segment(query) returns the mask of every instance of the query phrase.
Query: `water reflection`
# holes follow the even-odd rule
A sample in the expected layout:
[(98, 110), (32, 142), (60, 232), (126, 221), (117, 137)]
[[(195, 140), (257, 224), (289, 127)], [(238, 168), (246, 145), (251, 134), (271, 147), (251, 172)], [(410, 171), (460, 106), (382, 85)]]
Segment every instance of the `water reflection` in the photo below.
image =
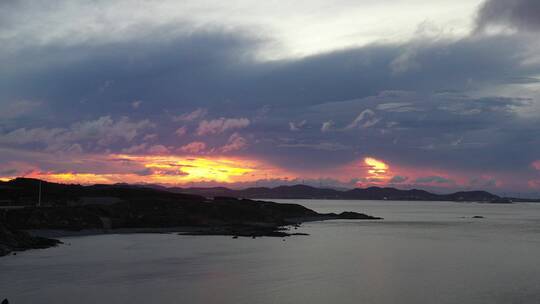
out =
[[(0, 297), (9, 297), (11, 303), (220, 303), (478, 303), (540, 303), (540, 264), (536, 262), (540, 252), (540, 204), (491, 205), (426, 202), (422, 203), (330, 201), (299, 201), (321, 212), (352, 210), (384, 217), (385, 221), (333, 221), (305, 224), (298, 230), (311, 235), (283, 240), (279, 238), (237, 239), (218, 236), (180, 236), (172, 234), (109, 235), (66, 238), (68, 245), (46, 250), (31, 251), (0, 259)], [(483, 215), (485, 219), (473, 219), (473, 215)]]

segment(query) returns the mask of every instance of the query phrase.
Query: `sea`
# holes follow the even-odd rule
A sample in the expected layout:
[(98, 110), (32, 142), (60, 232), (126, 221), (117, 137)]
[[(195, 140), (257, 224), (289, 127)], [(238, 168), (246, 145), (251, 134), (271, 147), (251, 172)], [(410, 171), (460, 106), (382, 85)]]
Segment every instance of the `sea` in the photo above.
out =
[(281, 238), (232, 238), (228, 236), (183, 236), (175, 233), (161, 234), (112, 234), (61, 238), (64, 244), (55, 248), (28, 251), (0, 258), (0, 300), (7, 298), (10, 304), (76, 303), (81, 304), (109, 303), (144, 304), (148, 303), (227, 304), (286, 304), (371, 303), (376, 304), (461, 303), (540, 303), (540, 203), (493, 204), (442, 202), (303, 200), (274, 200), (286, 203), (298, 203), (320, 212), (356, 211), (385, 218), (379, 221), (338, 220), (306, 223), (290, 231), (310, 234)]

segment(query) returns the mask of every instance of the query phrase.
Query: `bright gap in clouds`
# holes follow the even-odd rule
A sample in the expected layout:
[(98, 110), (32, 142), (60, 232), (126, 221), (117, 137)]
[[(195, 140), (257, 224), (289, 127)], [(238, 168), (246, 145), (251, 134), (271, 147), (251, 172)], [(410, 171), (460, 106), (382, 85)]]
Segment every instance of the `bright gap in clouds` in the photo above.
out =
[[(7, 47), (22, 40), (29, 44), (48, 45), (60, 43), (64, 45), (112, 43), (146, 35), (158, 36), (165, 39), (178, 35), (189, 35), (195, 31), (203, 29), (243, 32), (269, 42), (258, 50), (260, 59), (279, 59), (299, 57), (377, 42), (403, 42), (427, 33), (432, 36), (465, 36), (471, 31), (474, 14), (482, 0), (367, 0), (361, 1), (339, 0), (334, 1), (320, 0), (284, 2), (280, 1), (253, 1), (241, 0), (220, 2), (211, 0), (195, 0), (179, 1), (165, 0), (160, 2), (150, 1), (139, 2), (127, 1), (101, 1), (81, 2), (63, 1), (50, 5), (34, 5), (25, 7), (6, 17), (10, 20), (24, 20), (25, 22), (6, 22), (8, 26), (0, 29), (0, 41)], [(40, 28), (39, 24), (48, 24)]]
[[(274, 7), (269, 7), (270, 11), (275, 11), (275, 15), (265, 15), (257, 20), (252, 20), (240, 18), (235, 21), (250, 23), (258, 23), (272, 30), (271, 36), (276, 38), (280, 47), (263, 49), (260, 55), (264, 59), (275, 59), (306, 56), (374, 43), (402, 43), (420, 37), (428, 36), (432, 38), (453, 37), (464, 37), (471, 32), (475, 11), (482, 1), (478, 0), (433, 1), (419, 0), (377, 1), (301, 1), (293, 5), (294, 9), (288, 12), (279, 11)], [(275, 18), (276, 15), (283, 15), (283, 18)]]
[(365, 164), (369, 167), (368, 172), (370, 175), (377, 176), (384, 175), (386, 174), (389, 167), (386, 163), (377, 159), (370, 157), (366, 157), (364, 160)]

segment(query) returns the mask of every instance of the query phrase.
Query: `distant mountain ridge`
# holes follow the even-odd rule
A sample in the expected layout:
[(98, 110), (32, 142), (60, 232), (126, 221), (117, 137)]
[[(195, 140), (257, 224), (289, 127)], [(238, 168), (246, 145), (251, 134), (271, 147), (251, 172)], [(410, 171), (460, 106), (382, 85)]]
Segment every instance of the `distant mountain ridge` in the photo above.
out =
[(502, 200), (500, 196), (484, 191), (461, 191), (449, 194), (437, 194), (418, 189), (404, 190), (388, 187), (379, 187), (357, 188), (349, 190), (339, 190), (323, 188), (318, 188), (305, 185), (294, 185), (292, 186), (280, 186), (272, 188), (264, 187), (258, 187), (236, 190), (223, 187), (203, 188), (166, 188), (172, 192), (199, 195), (208, 197), (221, 196), (226, 196), (244, 198), (287, 199), (328, 199), (351, 200), (394, 200), (403, 201), (407, 200), (416, 201), (471, 201), (490, 202)]
[[(192, 187), (188, 188), (174, 187), (166, 187), (161, 185), (145, 184), (132, 184), (120, 183), (112, 185), (94, 185), (90, 186), (54, 184), (43, 181), (47, 186), (47, 197), (58, 196), (64, 200), (71, 196), (111, 196), (134, 195), (129, 189), (140, 189), (135, 193), (148, 197), (158, 195), (155, 191), (164, 191), (178, 195), (192, 196), (213, 197), (228, 197), (252, 199), (320, 199), (353, 200), (437, 201), (456, 201), (489, 202), (501, 203), (510, 201), (510, 199), (504, 198), (486, 191), (461, 191), (448, 194), (438, 194), (419, 189), (402, 190), (390, 187), (378, 187), (358, 188), (347, 190), (340, 190), (325, 188), (319, 188), (306, 185), (300, 185), (269, 187), (253, 187), (239, 190), (222, 187)], [(36, 201), (37, 193), (35, 187), (19, 187), (31, 184), (36, 185), (37, 180), (20, 178), (7, 182), (0, 182), (0, 201), (8, 199), (15, 199), (10, 194), (17, 193), (17, 197), (26, 200)], [(511, 201), (540, 201), (537, 199), (522, 199), (512, 198)], [(13, 187), (19, 188), (16, 192), (8, 191)], [(129, 191), (124, 194), (122, 189)], [(164, 195), (160, 192), (159, 196)]]

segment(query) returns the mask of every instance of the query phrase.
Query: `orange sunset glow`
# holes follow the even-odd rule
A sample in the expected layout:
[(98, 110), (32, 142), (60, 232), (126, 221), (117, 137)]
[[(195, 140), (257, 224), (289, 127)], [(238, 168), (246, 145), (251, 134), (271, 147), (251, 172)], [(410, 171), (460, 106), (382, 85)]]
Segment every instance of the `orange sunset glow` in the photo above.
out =
[[(158, 184), (181, 185), (203, 183), (228, 184), (252, 182), (271, 179), (275, 180), (292, 181), (296, 179), (301, 183), (304, 178), (316, 180), (321, 176), (308, 172), (290, 171), (264, 162), (260, 160), (247, 158), (215, 156), (146, 155), (118, 154), (111, 154), (104, 157), (94, 156), (109, 170), (105, 172), (79, 172), (75, 171), (57, 172), (51, 172), (35, 168), (27, 173), (25, 177), (44, 179), (51, 182), (88, 184), (101, 183), (153, 183)], [(386, 183), (390, 177), (390, 166), (381, 159), (369, 156), (356, 161), (348, 165), (327, 173), (329, 177), (346, 183), (350, 178), (369, 178), (373, 184), (382, 185)], [(15, 176), (1, 176), (2, 180), (6, 181), (15, 178)]]
[(117, 158), (133, 161), (143, 164), (145, 168), (149, 169), (152, 173), (149, 175), (150, 179), (166, 183), (181, 183), (202, 181), (209, 180), (218, 182), (229, 183), (242, 180), (249, 178), (249, 174), (254, 172), (261, 165), (254, 161), (222, 158), (215, 158), (215, 159), (196, 157), (160, 156), (142, 156), (116, 155)]
[[(144, 155), (128, 154), (110, 154), (105, 156), (99, 155), (90, 155), (82, 161), (65, 161), (80, 165), (79, 169), (50, 171), (34, 166), (27, 165), (28, 170), (21, 176), (46, 180), (52, 182), (86, 184), (141, 183), (183, 186), (207, 186), (248, 187), (256, 184), (260, 181), (264, 185), (295, 184), (306, 183), (312, 185), (350, 185), (354, 187), (385, 186), (405, 186), (412, 185), (444, 187), (467, 187), (469, 183), (467, 176), (458, 172), (452, 172), (420, 167), (412, 167), (388, 161), (376, 156), (366, 156), (344, 165), (325, 172), (324, 177), (315, 171), (287, 169), (256, 158), (211, 155), (197, 156), (193, 155), (153, 154)], [(479, 181), (491, 181), (495, 188), (504, 185), (491, 174), (479, 176)], [(85, 162), (98, 164), (99, 170), (86, 170)], [(0, 181), (8, 181), (18, 176), (2, 175)], [(529, 187), (533, 188), (538, 187), (536, 183), (529, 182)]]
[(389, 167), (387, 164), (380, 160), (376, 159), (372, 157), (366, 157), (365, 159), (364, 157), (364, 162), (368, 167), (368, 172), (371, 178), (372, 177), (384, 177), (387, 173), (389, 169)]
[[(226, 184), (252, 181), (269, 177), (286, 179), (292, 176), (283, 170), (267, 165), (260, 161), (248, 159), (217, 157), (181, 156), (167, 155), (136, 155), (114, 154), (107, 157), (106, 161), (113, 163), (121, 162), (141, 169), (136, 172), (102, 173), (54, 172), (44, 172), (35, 170), (27, 174), (26, 177), (39, 178), (53, 182), (90, 184), (97, 183), (118, 183), (122, 182), (133, 183), (140, 182), (162, 184), (184, 184), (204, 182), (213, 182)], [(15, 177), (1, 177), (6, 181)]]

